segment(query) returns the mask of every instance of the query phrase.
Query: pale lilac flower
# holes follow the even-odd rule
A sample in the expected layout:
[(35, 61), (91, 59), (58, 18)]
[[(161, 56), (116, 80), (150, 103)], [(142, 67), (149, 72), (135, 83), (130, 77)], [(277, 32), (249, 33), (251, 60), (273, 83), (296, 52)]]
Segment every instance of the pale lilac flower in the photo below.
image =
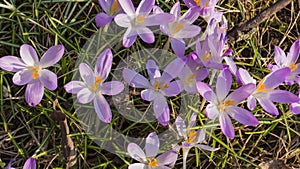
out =
[(281, 47), (275, 46), (274, 55), (274, 57), (276, 65), (269, 65), (269, 68), (272, 72), (282, 68), (288, 67), (291, 71), (290, 75), (287, 78), (286, 76), (285, 82), (292, 85), (295, 81), (296, 82), (299, 84), (300, 84), (300, 76), (299, 78), (300, 71), (300, 67), (297, 61), (299, 57), (300, 49), (300, 40), (298, 40), (294, 42), (290, 49), (288, 54), (286, 56), (285, 52), (280, 48)]
[(40, 61), (36, 52), (32, 46), (25, 44), (20, 47), (20, 54), (21, 58), (13, 56), (5, 56), (0, 59), (0, 67), (5, 70), (17, 73), (13, 77), (13, 83), (17, 85), (27, 85), (25, 95), (26, 102), (31, 106), (34, 106), (40, 103), (44, 94), (44, 87), (50, 90), (55, 90), (57, 87), (57, 75), (50, 71), (44, 68), (50, 67), (55, 64), (60, 60), (64, 53), (64, 49), (63, 45), (51, 46), (42, 57)]
[[(296, 115), (300, 114), (300, 101), (293, 103), (290, 105), (290, 108), (291, 112), (295, 114)], [(298, 96), (300, 99), (300, 92), (298, 91), (299, 92)]]
[[(171, 46), (176, 55), (180, 57), (183, 57), (185, 52), (185, 43), (183, 39), (184, 38), (192, 38), (196, 36), (200, 33), (201, 29), (199, 26), (193, 25), (191, 24), (198, 18), (199, 14), (199, 11), (197, 7), (191, 8), (185, 13), (181, 16), (180, 12), (181, 12), (180, 4), (179, 0), (177, 3), (175, 3), (170, 12), (172, 14), (176, 17), (175, 18), (173, 22), (166, 24), (160, 26), (161, 31), (166, 34), (170, 37), (170, 40)], [(156, 6), (154, 9), (154, 13), (163, 13), (163, 11), (160, 7)]]
[[(269, 74), (260, 81), (256, 88), (253, 92), (248, 98), (247, 103), (248, 109), (253, 110), (256, 106), (256, 99), (265, 111), (266, 111), (272, 115), (279, 115), (279, 113), (276, 107), (273, 102), (283, 103), (286, 104), (298, 102), (300, 100), (297, 96), (293, 94), (288, 91), (282, 90), (276, 90), (274, 89), (283, 83), (285, 79), (289, 76), (290, 72), (290, 68), (285, 68), (279, 69)], [(247, 71), (241, 68), (238, 70), (238, 74), (240, 79), (243, 84), (256, 84), (256, 80), (251, 77)]]
[(149, 14), (154, 6), (155, 0), (142, 0), (136, 10), (135, 9), (131, 1), (132, 0), (120, 0), (119, 2), (125, 13), (126, 14), (119, 14), (115, 17), (115, 21), (117, 25), (127, 28), (127, 30), (124, 35), (123, 40), (123, 46), (126, 47), (130, 47), (136, 40), (138, 34), (142, 40), (147, 43), (153, 43), (155, 40), (153, 32), (147, 27), (149, 26), (153, 26), (157, 25), (166, 24), (173, 21), (174, 20), (174, 16), (170, 14), (162, 13), (150, 15)]
[(229, 117), (230, 116), (239, 122), (245, 125), (254, 126), (259, 123), (253, 114), (247, 110), (237, 106), (241, 102), (247, 98), (255, 89), (255, 84), (248, 84), (241, 87), (235, 90), (229, 94), (231, 88), (232, 82), (232, 77), (229, 70), (227, 69), (222, 70), (217, 79), (216, 86), (216, 93), (214, 93), (210, 86), (204, 83), (200, 82), (197, 83), (197, 87), (198, 91), (209, 103), (206, 108), (206, 115), (211, 119), (219, 118), (220, 126), (222, 131), (228, 138), (233, 139), (234, 137), (234, 129), (231, 121)]
[(95, 21), (97, 26), (100, 27), (104, 26), (110, 23), (116, 15), (123, 12), (123, 11), (118, 1), (119, 0), (98, 0), (98, 1), (100, 5), (104, 11), (96, 15)]
[(79, 66), (79, 70), (81, 77), (84, 81), (72, 81), (64, 86), (65, 89), (68, 93), (77, 94), (77, 98), (79, 103), (84, 104), (91, 103), (89, 102), (93, 101), (95, 110), (100, 120), (106, 123), (110, 122), (112, 118), (112, 113), (109, 105), (103, 95), (114, 95), (118, 94), (123, 91), (124, 87), (123, 82), (116, 81), (104, 82), (107, 78), (111, 69), (113, 56), (110, 49), (107, 49), (101, 53), (98, 58), (95, 66), (94, 73), (92, 70), (86, 63), (81, 63)]
[(180, 116), (177, 117), (175, 121), (176, 126), (179, 136), (183, 137), (184, 139), (184, 141), (181, 146), (183, 153), (183, 169), (187, 168), (186, 167), (186, 161), (189, 150), (193, 147), (197, 147), (197, 148), (206, 150), (210, 151), (214, 151), (218, 150), (218, 148), (214, 148), (203, 144), (201, 144), (205, 139), (205, 129), (202, 129), (197, 131), (192, 129), (195, 126), (196, 122), (197, 114), (195, 113), (193, 113), (190, 118), (190, 120), (187, 128), (184, 121), (183, 120)]
[(148, 101), (153, 101), (153, 107), (156, 119), (165, 127), (169, 122), (170, 117), (169, 112), (169, 108), (165, 97), (169, 97), (178, 95), (182, 90), (182, 88), (178, 80), (173, 81), (173, 79), (177, 77), (178, 73), (183, 69), (184, 63), (179, 57), (168, 64), (164, 71), (162, 76), (157, 65), (154, 60), (148, 60), (146, 67), (150, 80), (150, 82), (143, 76), (136, 72), (132, 70), (125, 68), (123, 71), (123, 77), (126, 82), (131, 86), (135, 88), (146, 88), (141, 93), (142, 99)]
[(32, 158), (28, 158), (25, 163), (23, 167), (23, 169), (36, 169), (36, 162), (35, 158), (31, 157)]
[(151, 132), (146, 139), (145, 149), (145, 153), (138, 145), (134, 143), (130, 143), (127, 148), (127, 150), (130, 156), (134, 159), (140, 162), (141, 163), (138, 163), (130, 164), (128, 168), (131, 169), (150, 169), (148, 168), (155, 169), (170, 169), (175, 163), (177, 159), (178, 155), (176, 151), (174, 150), (170, 150), (158, 156), (157, 156), (160, 144), (158, 137), (155, 132)]
[(186, 59), (184, 56), (183, 60), (187, 60), (186, 61), (184, 68), (179, 72), (178, 76), (180, 80), (181, 84), (181, 85), (187, 93), (192, 94), (198, 93), (197, 92), (196, 82), (204, 80), (208, 75), (209, 71), (205, 68), (202, 68), (199, 64), (198, 58), (197, 55), (192, 52), (191, 52), (189, 56)]

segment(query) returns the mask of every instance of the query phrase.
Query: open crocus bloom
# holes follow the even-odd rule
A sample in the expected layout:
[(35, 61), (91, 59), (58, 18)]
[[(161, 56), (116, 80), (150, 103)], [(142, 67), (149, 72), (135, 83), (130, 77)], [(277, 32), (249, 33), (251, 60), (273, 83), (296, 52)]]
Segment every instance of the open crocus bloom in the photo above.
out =
[(146, 88), (141, 93), (142, 99), (148, 101), (153, 101), (153, 107), (156, 119), (165, 127), (168, 123), (170, 118), (169, 112), (169, 108), (165, 97), (169, 97), (178, 95), (182, 90), (182, 88), (179, 81), (173, 81), (173, 79), (177, 77), (178, 73), (183, 69), (184, 63), (180, 58), (176, 58), (176, 59), (169, 63), (165, 69), (162, 75), (161, 74), (159, 68), (153, 60), (148, 60), (146, 67), (150, 80), (150, 82), (143, 76), (136, 72), (132, 70), (125, 68), (123, 71), (123, 77), (126, 82), (131, 86), (135, 88)]
[(300, 71), (300, 67), (297, 61), (299, 57), (300, 49), (300, 40), (298, 40), (294, 42), (290, 49), (288, 54), (286, 56), (285, 52), (280, 48), (281, 47), (275, 46), (274, 55), (274, 57), (276, 65), (269, 65), (269, 68), (272, 72), (282, 68), (289, 67), (291, 72), (289, 76), (286, 77), (285, 82), (289, 83), (287, 84), (292, 84), (296, 81), (299, 85), (300, 83), (300, 76), (299, 78)]
[(123, 40), (123, 46), (126, 47), (130, 47), (136, 40), (138, 34), (142, 40), (147, 43), (153, 43), (155, 40), (153, 32), (148, 28), (146, 27), (151, 26), (166, 24), (173, 21), (174, 20), (174, 16), (170, 14), (162, 13), (150, 15), (149, 14), (154, 6), (155, 0), (142, 0), (136, 10), (135, 9), (131, 1), (132, 0), (121, 0), (119, 2), (125, 13), (126, 14), (119, 14), (115, 17), (115, 21), (117, 25), (127, 28), (127, 30), (124, 35)]
[(178, 76), (180, 80), (181, 84), (181, 85), (186, 92), (190, 94), (194, 94), (198, 92), (197, 91), (196, 82), (204, 80), (208, 75), (209, 72), (208, 71), (206, 68), (202, 68), (200, 67), (197, 55), (192, 52), (191, 52), (189, 56), (187, 58), (183, 57), (183, 60), (187, 60), (186, 61), (185, 65), (181, 72), (179, 72)]
[(245, 125), (254, 126), (259, 123), (253, 114), (247, 110), (237, 106), (241, 102), (247, 98), (255, 89), (255, 85), (250, 83), (239, 88), (235, 90), (229, 94), (231, 88), (232, 82), (232, 77), (229, 70), (226, 68), (222, 70), (217, 79), (216, 88), (216, 93), (214, 93), (210, 86), (204, 83), (200, 82), (197, 83), (197, 87), (198, 91), (209, 103), (206, 108), (206, 113), (208, 118), (212, 119), (219, 118), (219, 120), (222, 132), (229, 138), (232, 139), (234, 138), (234, 129), (231, 121), (229, 117), (230, 116), (239, 122)]
[(44, 68), (50, 67), (55, 64), (60, 60), (63, 55), (64, 51), (64, 47), (61, 45), (53, 46), (47, 50), (45, 54), (42, 57), (40, 61), (36, 52), (32, 46), (25, 44), (21, 46), (20, 51), (21, 58), (13, 56), (5, 56), (0, 59), (0, 67), (5, 70), (15, 72), (17, 73), (13, 77), (13, 83), (17, 85), (27, 85), (25, 95), (26, 102), (31, 106), (35, 106), (35, 105), (39, 104), (42, 99), (44, 92), (44, 87), (50, 90), (55, 90), (57, 87), (57, 75), (50, 71)]
[(127, 148), (127, 150), (130, 156), (134, 159), (140, 162), (141, 163), (138, 163), (130, 164), (128, 168), (131, 169), (150, 169), (148, 168), (155, 169), (170, 169), (175, 163), (177, 159), (178, 155), (176, 151), (175, 150), (171, 150), (164, 153), (158, 156), (157, 156), (159, 148), (160, 143), (158, 137), (155, 132), (151, 132), (146, 139), (145, 150), (145, 154), (144, 152), (138, 145), (134, 143), (130, 143)]
[[(286, 77), (290, 76), (290, 68), (286, 67), (286, 68), (279, 69), (269, 74), (260, 81), (256, 88), (253, 92), (249, 97), (247, 103), (248, 108), (251, 110), (255, 109), (256, 104), (256, 100), (257, 100), (264, 110), (273, 115), (279, 115), (279, 113), (276, 107), (273, 102), (283, 103), (285, 104), (294, 103), (299, 101), (299, 98), (295, 95), (287, 91), (283, 90), (275, 90), (276, 86), (277, 87), (285, 81)], [(239, 68), (238, 73), (239, 78), (243, 84), (255, 84), (257, 81), (253, 79), (246, 70)]]
[(100, 27), (104, 26), (110, 23), (114, 17), (118, 14), (123, 12), (123, 11), (118, 1), (119, 0), (98, 0), (100, 5), (104, 11), (96, 15), (95, 21), (97, 26)]
[[(31, 157), (27, 159), (23, 167), (23, 169), (36, 169), (36, 162), (35, 158)], [(6, 169), (16, 169), (12, 167), (11, 168), (12, 163), (16, 160), (15, 159), (11, 159), (9, 163), (6, 167)]]
[[(190, 8), (182, 17), (180, 14), (181, 11), (180, 6), (180, 2), (176, 2), (178, 3), (175, 3), (170, 12), (170, 13), (174, 15), (175, 17), (174, 21), (165, 25), (161, 25), (160, 28), (162, 31), (170, 37), (171, 46), (173, 50), (177, 56), (182, 57), (184, 56), (185, 48), (185, 43), (182, 38), (192, 38), (196, 36), (200, 33), (201, 29), (199, 26), (193, 25), (192, 24), (198, 17), (199, 16), (199, 12), (198, 8), (194, 7), (195, 8)], [(154, 12), (155, 13), (163, 13), (163, 11), (160, 7), (156, 6), (155, 5)]]
[(111, 69), (113, 56), (110, 49), (107, 49), (101, 53), (98, 58), (95, 66), (94, 73), (92, 70), (86, 63), (81, 63), (79, 66), (79, 70), (81, 77), (84, 81), (72, 81), (64, 86), (65, 90), (69, 93), (77, 94), (77, 98), (79, 103), (85, 104), (89, 103), (93, 100), (95, 110), (100, 120), (106, 123), (110, 122), (112, 118), (112, 115), (110, 107), (103, 95), (114, 95), (118, 94), (124, 90), (124, 86), (122, 82), (116, 81), (104, 82), (107, 78)]

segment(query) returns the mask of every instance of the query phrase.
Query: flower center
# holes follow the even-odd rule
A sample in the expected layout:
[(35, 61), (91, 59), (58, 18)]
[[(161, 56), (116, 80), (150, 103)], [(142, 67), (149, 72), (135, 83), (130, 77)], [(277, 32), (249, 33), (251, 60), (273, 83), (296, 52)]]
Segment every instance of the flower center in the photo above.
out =
[(95, 79), (95, 82), (93, 86), (89, 85), (88, 87), (89, 89), (94, 91), (95, 92), (96, 92), (98, 88), (100, 83), (102, 83), (102, 78), (99, 76), (98, 75)]
[[(201, 4), (201, 0), (194, 0), (195, 3), (199, 6), (201, 7), (199, 8), (203, 8)], [(206, 0), (205, 7), (208, 7), (209, 5), (209, 0)]]
[(188, 136), (188, 140), (186, 142), (189, 144), (195, 141), (195, 140), (197, 136), (196, 137), (197, 132), (193, 130), (189, 132)]
[(40, 69), (39, 67), (32, 66), (31, 65), (28, 69), (32, 71), (32, 79), (37, 79), (35, 78), (39, 77), (39, 73), (38, 73)]
[[(159, 90), (160, 88), (160, 83), (158, 79), (155, 79), (155, 84), (153, 86), (155, 90)], [(166, 84), (162, 86), (161, 89), (164, 89), (169, 88), (168, 84)]]
[(256, 90), (255, 89), (254, 93), (266, 92), (270, 92), (268, 91), (274, 90), (272, 88), (266, 89), (265, 85), (262, 80), (262, 83), (259, 83)]
[(137, 26), (144, 23), (145, 22), (145, 18), (144, 15), (139, 15), (135, 17), (135, 26)]
[(120, 4), (119, 6), (118, 0), (114, 0), (114, 2), (111, 7), (111, 15), (112, 15), (120, 11), (121, 9)]
[(203, 58), (202, 57), (203, 62), (205, 62), (211, 59), (211, 55), (212, 56), (210, 52), (206, 51)]
[(294, 64), (296, 63), (292, 61), (290, 65), (289, 66), (290, 70), (291, 68), (291, 72), (293, 72), (298, 68), (298, 64)]
[(151, 167), (153, 167), (158, 166), (156, 158), (150, 159), (151, 158), (146, 158), (148, 163), (150, 166)]
[(175, 34), (180, 31), (183, 27), (183, 24), (179, 22), (172, 22), (171, 29), (171, 34)]
[(196, 3), (199, 7), (200, 5), (201, 0), (194, 0), (195, 4)]
[(235, 105), (235, 102), (232, 100), (227, 100), (224, 102), (220, 101), (219, 106), (219, 110), (220, 108), (221, 112), (225, 112), (225, 108), (228, 106)]

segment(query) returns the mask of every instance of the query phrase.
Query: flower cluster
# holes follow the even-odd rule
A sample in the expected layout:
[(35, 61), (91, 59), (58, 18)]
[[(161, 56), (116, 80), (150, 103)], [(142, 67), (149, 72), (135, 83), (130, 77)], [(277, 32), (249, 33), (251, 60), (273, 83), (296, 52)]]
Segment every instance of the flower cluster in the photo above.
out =
[[(295, 41), (287, 55), (281, 48), (276, 46), (274, 51), (275, 65), (269, 65), (270, 73), (258, 82), (253, 78), (247, 70), (237, 67), (231, 57), (232, 51), (228, 48), (226, 35), (227, 23), (221, 12), (214, 10), (218, 0), (184, 0), (185, 4), (189, 9), (181, 16), (180, 2), (175, 3), (169, 13), (165, 13), (161, 8), (155, 5), (155, 0), (142, 0), (136, 9), (130, 0), (98, 0), (104, 12), (99, 13), (96, 17), (96, 23), (99, 27), (107, 25), (113, 21), (119, 26), (127, 29), (123, 37), (123, 46), (127, 48), (131, 47), (139, 36), (145, 43), (155, 43), (155, 37), (150, 27), (159, 26), (161, 31), (168, 36), (171, 47), (177, 58), (170, 62), (161, 74), (160, 68), (154, 60), (148, 60), (146, 66), (149, 80), (137, 72), (126, 67), (123, 71), (123, 80), (134, 88), (142, 88), (141, 99), (152, 102), (154, 113), (157, 120), (162, 126), (167, 126), (170, 121), (170, 111), (167, 98), (177, 96), (184, 91), (189, 94), (200, 94), (208, 103), (205, 109), (205, 113), (208, 118), (213, 120), (217, 119), (225, 136), (231, 139), (235, 137), (233, 124), (230, 117), (246, 126), (255, 126), (259, 124), (258, 120), (252, 113), (258, 102), (264, 110), (272, 115), (280, 115), (275, 103), (290, 104), (291, 111), (295, 114), (300, 114), (300, 97), (290, 92), (279, 88), (283, 84), (292, 85), (296, 82), (300, 86), (300, 68), (297, 62), (300, 51), (300, 40)], [(44, 94), (44, 87), (49, 90), (57, 90), (57, 75), (46, 68), (55, 65), (62, 58), (64, 51), (63, 45), (51, 46), (40, 59), (32, 46), (24, 44), (20, 48), (20, 58), (15, 56), (5, 56), (0, 59), (0, 67), (7, 71), (15, 72), (12, 80), (15, 85), (27, 85), (25, 93), (25, 100), (31, 106), (37, 106), (41, 101)], [(101, 52), (97, 58), (94, 70), (86, 63), (80, 63), (79, 70), (82, 81), (72, 81), (64, 85), (66, 92), (77, 95), (77, 101), (81, 104), (88, 104), (92, 102), (99, 119), (105, 123), (110, 123), (112, 119), (112, 112), (108, 102), (103, 95), (116, 95), (124, 91), (124, 84), (119, 81), (105, 82), (110, 73), (113, 61), (113, 52), (108, 48)], [(165, 152), (158, 156), (160, 143), (156, 133), (150, 133), (146, 139), (145, 152), (135, 143), (129, 143), (127, 150), (129, 155), (140, 163), (130, 164), (129, 169), (148, 168), (170, 168), (174, 166), (178, 155), (178, 149), (173, 149)], [(183, 153), (184, 169), (188, 152), (193, 146), (205, 150), (214, 151), (219, 150), (208, 145), (201, 144), (205, 139), (205, 126), (197, 131), (193, 129), (197, 121), (197, 114), (193, 112), (187, 126), (182, 117), (178, 116), (175, 121), (178, 134), (183, 140), (179, 146)], [(195, 38), (195, 50), (186, 55), (186, 44), (184, 39)], [(201, 34), (201, 28), (194, 23), (200, 16), (208, 23), (205, 32)], [(35, 158), (29, 158), (25, 164), (25, 168), (36, 168)], [(233, 75), (239, 87), (235, 89), (231, 89), (233, 85)], [(215, 75), (217, 75), (216, 85), (212, 85)], [(202, 81), (209, 77), (209, 84)], [(247, 100), (247, 108), (242, 104)], [(7, 168), (11, 168), (11, 162)]]

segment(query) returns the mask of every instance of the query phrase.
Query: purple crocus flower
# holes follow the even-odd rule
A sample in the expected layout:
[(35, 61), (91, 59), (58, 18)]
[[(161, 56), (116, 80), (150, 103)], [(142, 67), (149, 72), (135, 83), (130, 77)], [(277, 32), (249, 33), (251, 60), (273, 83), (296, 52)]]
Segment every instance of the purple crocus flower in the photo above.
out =
[(134, 143), (130, 143), (127, 148), (127, 150), (130, 156), (134, 159), (140, 162), (141, 163), (138, 163), (130, 164), (128, 168), (131, 169), (149, 169), (147, 168), (156, 169), (170, 169), (175, 163), (177, 159), (178, 155), (176, 151), (174, 150), (170, 150), (158, 156), (157, 156), (159, 148), (160, 143), (158, 137), (155, 132), (151, 132), (146, 139), (145, 149), (145, 153), (138, 145)]
[(210, 86), (204, 83), (200, 82), (197, 83), (197, 87), (198, 91), (209, 103), (206, 108), (206, 115), (211, 119), (219, 118), (220, 126), (222, 131), (228, 138), (233, 139), (234, 137), (234, 129), (231, 121), (229, 117), (230, 116), (239, 122), (245, 125), (254, 126), (258, 124), (258, 121), (252, 113), (244, 109), (236, 106), (245, 99), (250, 96), (250, 95), (255, 89), (255, 84), (248, 84), (241, 87), (235, 90), (228, 95), (231, 88), (232, 82), (232, 77), (229, 70), (226, 68), (222, 70), (217, 79), (216, 88), (216, 93), (214, 93)]
[(12, 167), (11, 167), (13, 162), (17, 161), (13, 158), (12, 160), (11, 158), (7, 166), (6, 165), (6, 169), (16, 169)]
[(121, 6), (126, 14), (119, 14), (115, 17), (115, 21), (117, 25), (127, 28), (127, 30), (124, 35), (123, 40), (123, 46), (126, 47), (130, 47), (136, 40), (138, 34), (142, 40), (147, 43), (153, 43), (155, 40), (153, 32), (148, 28), (146, 27), (151, 26), (166, 24), (173, 21), (174, 20), (174, 16), (170, 14), (162, 13), (150, 15), (149, 14), (154, 6), (155, 0), (142, 0), (136, 10), (135, 9), (131, 1), (132, 0), (121, 0), (119, 2)]
[(197, 55), (192, 52), (191, 52), (189, 56), (186, 58), (182, 58), (187, 61), (183, 69), (179, 72), (178, 76), (180, 80), (181, 84), (181, 85), (187, 93), (192, 94), (198, 93), (197, 92), (196, 82), (204, 80), (208, 75), (209, 71), (205, 68), (202, 68), (200, 67)]
[(64, 53), (64, 49), (63, 45), (59, 45), (49, 48), (46, 52), (42, 57), (40, 61), (36, 52), (32, 46), (25, 44), (20, 47), (20, 54), (21, 58), (13, 56), (5, 56), (0, 59), (0, 67), (5, 70), (17, 73), (13, 77), (13, 83), (17, 85), (23, 85), (27, 84), (25, 95), (26, 102), (31, 106), (35, 106), (35, 105), (39, 104), (42, 99), (44, 92), (44, 87), (50, 90), (55, 90), (57, 87), (57, 75), (50, 71), (44, 68), (50, 67), (55, 64), (60, 60)]
[(112, 115), (110, 107), (103, 95), (114, 95), (118, 94), (124, 90), (124, 86), (122, 82), (116, 81), (104, 82), (107, 78), (111, 69), (113, 56), (110, 49), (107, 49), (101, 53), (98, 58), (96, 63), (94, 73), (92, 70), (86, 63), (81, 63), (79, 66), (79, 70), (81, 77), (84, 81), (72, 81), (64, 86), (65, 89), (68, 93), (77, 94), (77, 98), (79, 103), (85, 104), (89, 103), (93, 100), (95, 110), (100, 120), (106, 123), (110, 122), (112, 118)]
[(283, 68), (287, 67), (290, 68), (291, 72), (290, 74), (285, 80), (286, 83), (291, 85), (295, 82), (298, 82), (296, 83), (300, 84), (300, 76), (299, 78), (300, 71), (300, 67), (297, 61), (299, 57), (300, 49), (300, 40), (298, 40), (294, 42), (290, 49), (288, 54), (286, 56), (285, 52), (280, 48), (281, 47), (275, 46), (274, 55), (274, 57), (276, 65), (269, 65), (269, 68), (272, 72), (277, 70)]
[(36, 162), (35, 158), (31, 157), (32, 158), (28, 158), (25, 163), (23, 167), (23, 169), (36, 169)]
[(150, 82), (144, 77), (138, 73), (132, 70), (125, 68), (123, 71), (123, 77), (126, 82), (131, 86), (135, 88), (146, 88), (141, 93), (142, 99), (148, 101), (153, 101), (153, 106), (155, 115), (160, 124), (164, 126), (168, 124), (170, 118), (169, 115), (169, 108), (165, 97), (169, 97), (178, 95), (182, 90), (182, 88), (179, 81), (171, 81), (177, 77), (178, 73), (183, 69), (184, 63), (180, 58), (176, 58), (176, 59), (169, 63), (165, 69), (162, 76), (157, 65), (153, 60), (148, 60), (146, 67), (150, 80)]
[[(300, 114), (300, 101), (293, 103), (290, 105), (290, 108), (291, 112), (295, 114), (296, 115)], [(300, 92), (298, 95), (299, 99), (300, 97)]]
[(184, 121), (183, 120), (180, 116), (177, 117), (175, 121), (176, 126), (179, 136), (183, 137), (184, 138), (184, 142), (182, 142), (182, 146), (181, 146), (183, 153), (183, 169), (187, 168), (186, 167), (186, 161), (189, 150), (193, 147), (195, 147), (206, 150), (211, 151), (215, 151), (219, 149), (217, 148), (213, 148), (209, 146), (202, 144), (201, 144), (205, 139), (205, 130), (203, 129), (196, 131), (192, 129), (195, 125), (196, 123), (197, 114), (195, 113), (193, 113), (190, 118), (190, 121), (187, 128)]
[[(177, 56), (182, 57), (184, 56), (185, 48), (185, 43), (182, 38), (192, 38), (196, 36), (200, 33), (201, 29), (199, 26), (193, 25), (191, 24), (198, 18), (199, 14), (199, 11), (197, 7), (191, 8), (184, 14), (181, 16), (180, 14), (181, 10), (180, 6), (180, 2), (178, 1), (179, 2), (175, 3), (170, 12), (172, 14), (176, 17), (175, 18), (173, 22), (163, 25), (160, 26), (161, 31), (168, 35), (170, 38), (171, 46), (173, 50)], [(164, 13), (162, 9), (160, 7), (156, 6), (154, 9), (154, 13)]]
[[(273, 102), (283, 103), (285, 104), (294, 103), (299, 101), (299, 98), (295, 95), (287, 91), (283, 90), (275, 90), (276, 86), (277, 87), (284, 82), (287, 77), (289, 76), (291, 71), (290, 68), (286, 67), (286, 68), (279, 69), (269, 74), (260, 81), (256, 88), (253, 92), (249, 97), (247, 103), (248, 109), (253, 110), (256, 106), (256, 100), (257, 100), (264, 110), (271, 114), (272, 115), (279, 115), (279, 113), (276, 107)], [(256, 84), (256, 80), (251, 77), (247, 71), (241, 68), (238, 71), (239, 78), (243, 84)]]
[(104, 26), (110, 23), (116, 15), (123, 12), (123, 11), (118, 1), (119, 0), (98, 0), (98, 1), (100, 5), (104, 11), (96, 15), (95, 21), (97, 26), (100, 27)]

